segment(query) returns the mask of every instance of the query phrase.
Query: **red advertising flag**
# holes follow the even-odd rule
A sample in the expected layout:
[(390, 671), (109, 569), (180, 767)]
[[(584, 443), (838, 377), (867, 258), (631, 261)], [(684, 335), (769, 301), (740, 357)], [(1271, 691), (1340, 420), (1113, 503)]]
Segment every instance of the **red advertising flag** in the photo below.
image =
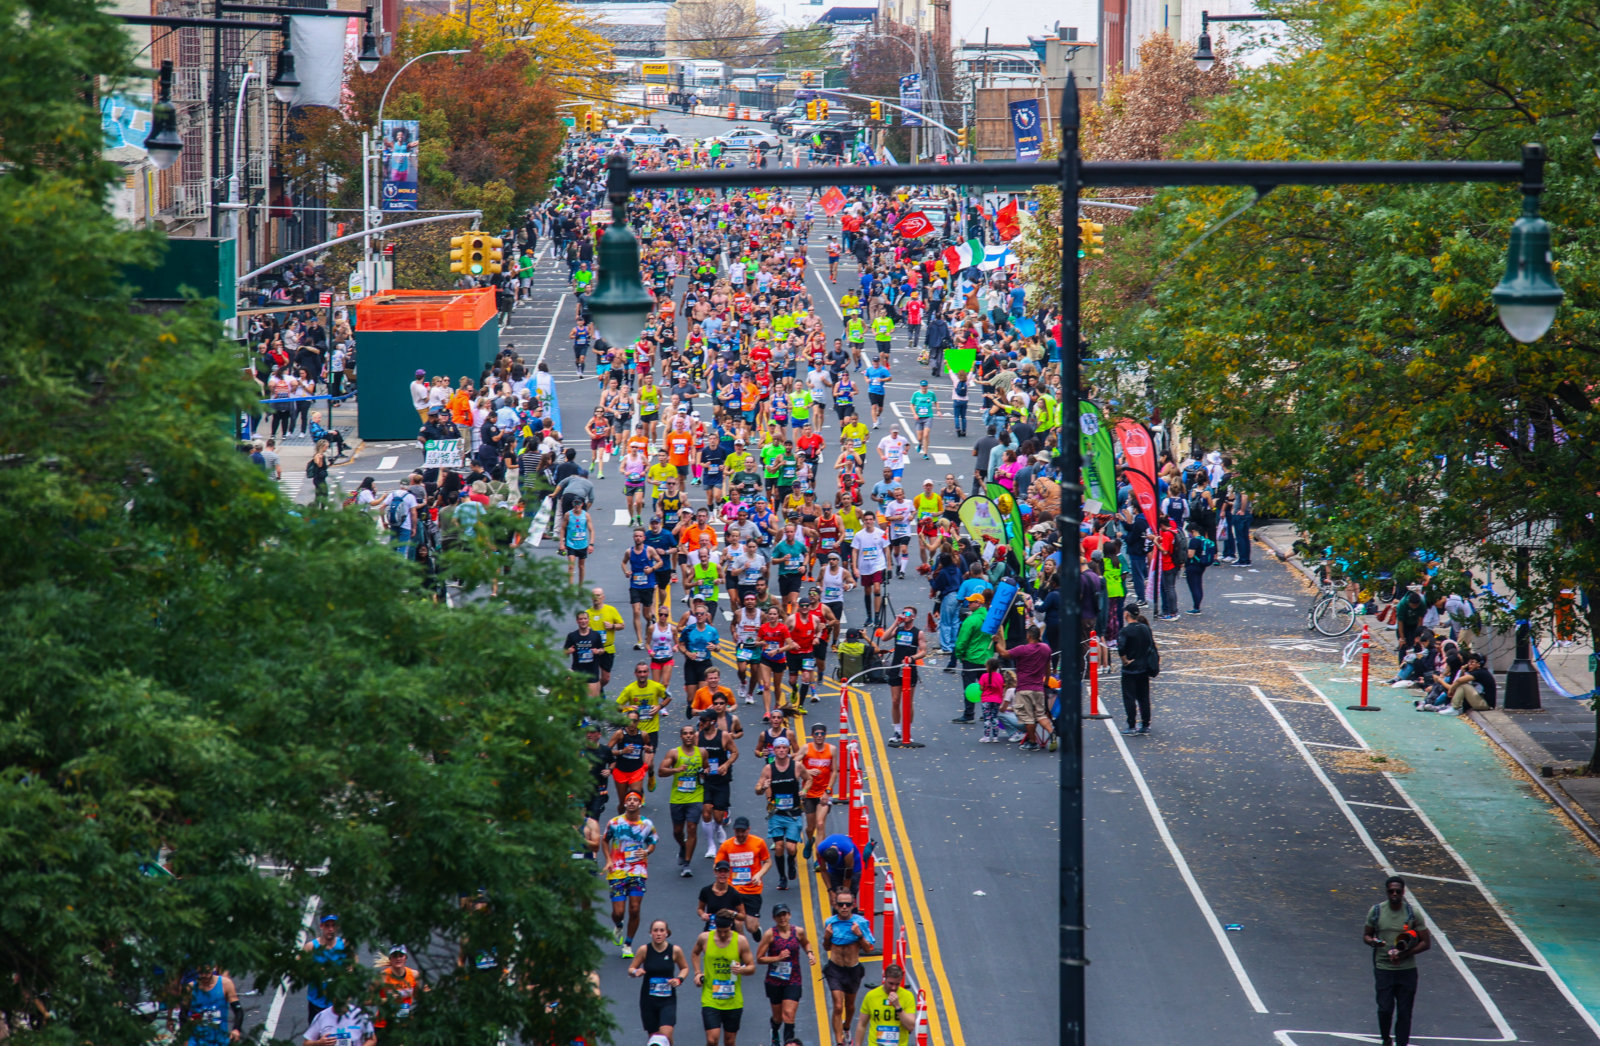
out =
[(919, 210), (908, 214), (894, 226), (896, 232), (907, 238), (917, 238), (935, 230), (931, 221)]
[(1115, 425), (1115, 435), (1123, 450), (1123, 470), (1132, 488), (1133, 495), (1153, 532), (1158, 531), (1157, 509), (1156, 464), (1153, 442), (1148, 430), (1143, 424), (1125, 417)]
[(1018, 236), (1020, 232), (1020, 224), (1017, 201), (1014, 199), (1004, 207), (999, 210), (996, 215), (996, 226), (999, 237), (1003, 241), (1008, 241)]
[(831, 217), (835, 216), (842, 210), (846, 203), (846, 198), (838, 187), (832, 186), (823, 193), (821, 199), (821, 205), (824, 212)]

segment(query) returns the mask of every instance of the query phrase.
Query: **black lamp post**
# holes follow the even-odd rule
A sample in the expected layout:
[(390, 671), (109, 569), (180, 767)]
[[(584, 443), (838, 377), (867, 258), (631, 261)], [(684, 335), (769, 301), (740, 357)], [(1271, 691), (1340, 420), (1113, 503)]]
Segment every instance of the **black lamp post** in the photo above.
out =
[[(633, 171), (620, 151), (608, 159), (608, 188), (614, 219), (601, 240), (597, 289), (590, 306), (602, 335), (619, 345), (638, 337), (651, 304), (640, 280), (638, 242), (627, 225), (626, 202), (633, 187), (650, 189), (865, 185), (883, 188), (936, 184), (1057, 184), (1062, 194), (1061, 318), (1062, 420), (1056, 461), (1062, 476), (1058, 523), (1062, 537), (1060, 650), (1078, 651), (1080, 546), (1077, 533), (1082, 501), (1079, 425), (1080, 338), (1077, 246), (1072, 240), (1078, 198), (1083, 186), (1248, 185), (1262, 191), (1281, 185), (1385, 184), (1521, 181), (1526, 197), (1523, 220), (1537, 220), (1537, 196), (1542, 190), (1542, 148), (1526, 146), (1521, 163), (1501, 162), (1231, 162), (1141, 161), (1083, 163), (1078, 151), (1079, 112), (1075, 77), (1069, 73), (1061, 107), (1061, 156), (1054, 161), (822, 169)], [(1060, 907), (1059, 911), (1060, 1039), (1062, 1046), (1086, 1046), (1085, 985), (1082, 758), (1082, 659), (1070, 653), (1062, 659), (1060, 676), (1063, 693), (1060, 799)], [(1560, 301), (1549, 263), (1547, 226), (1540, 255), (1537, 228), (1526, 227), (1512, 238), (1518, 277), (1496, 289), (1495, 300), (1507, 322), (1522, 325), (1517, 308), (1549, 308)]]
[(1285, 16), (1257, 14), (1223, 15), (1213, 16), (1202, 10), (1202, 26), (1193, 60), (1201, 72), (1209, 71), (1213, 67), (1215, 60), (1209, 26), (1212, 21), (1223, 22), (1252, 22), (1285, 20)]
[(151, 130), (146, 139), (145, 146), (148, 157), (153, 167), (158, 170), (166, 170), (175, 162), (183, 146), (181, 138), (177, 132), (177, 111), (170, 99), (173, 71), (173, 63), (169, 60), (162, 60), (159, 79), (159, 99), (153, 108)]

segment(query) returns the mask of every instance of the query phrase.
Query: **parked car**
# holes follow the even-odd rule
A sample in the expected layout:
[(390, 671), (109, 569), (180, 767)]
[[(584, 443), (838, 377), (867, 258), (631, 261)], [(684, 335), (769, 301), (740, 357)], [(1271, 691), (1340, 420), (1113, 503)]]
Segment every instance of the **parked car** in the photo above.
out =
[(757, 148), (763, 145), (772, 150), (781, 150), (782, 140), (778, 135), (748, 127), (737, 127), (724, 134), (706, 140), (707, 145), (714, 142), (720, 143), (726, 150), (745, 150)]

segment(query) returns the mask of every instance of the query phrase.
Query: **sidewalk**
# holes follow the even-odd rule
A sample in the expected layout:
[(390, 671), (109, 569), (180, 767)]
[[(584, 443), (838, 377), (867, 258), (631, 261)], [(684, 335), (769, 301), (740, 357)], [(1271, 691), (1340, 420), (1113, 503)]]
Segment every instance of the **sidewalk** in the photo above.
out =
[[(1592, 840), (1600, 844), (1600, 777), (1567, 776), (1582, 772), (1594, 750), (1596, 718), (1586, 699), (1566, 697), (1552, 689), (1547, 680), (1540, 680), (1541, 709), (1524, 711), (1497, 709), (1469, 715), (1486, 737), (1533, 779), (1535, 784)], [(1592, 688), (1592, 677), (1587, 669), (1588, 646), (1586, 638), (1568, 647), (1551, 649), (1545, 659), (1551, 677), (1567, 694), (1584, 695)], [(1256, 538), (1280, 559), (1309, 578), (1312, 573), (1291, 548), (1299, 536), (1292, 524), (1274, 523), (1254, 530)], [(1503, 694), (1504, 666), (1490, 666), (1498, 671)], [(1376, 636), (1383, 630), (1371, 620)], [(1430, 717), (1416, 716), (1426, 722)]]
[[(292, 502), (298, 504), (310, 504), (314, 499), (314, 488), (304, 472), (315, 450), (314, 442), (297, 432), (293, 435), (277, 437), (277, 451), (279, 455), (282, 478), (279, 482), (285, 496)], [(350, 451), (349, 456), (340, 464), (347, 464), (359, 456), (363, 444), (357, 429), (356, 399), (352, 398), (338, 405), (336, 411), (325, 415), (325, 426), (341, 432)], [(257, 438), (267, 439), (267, 431), (257, 432)]]

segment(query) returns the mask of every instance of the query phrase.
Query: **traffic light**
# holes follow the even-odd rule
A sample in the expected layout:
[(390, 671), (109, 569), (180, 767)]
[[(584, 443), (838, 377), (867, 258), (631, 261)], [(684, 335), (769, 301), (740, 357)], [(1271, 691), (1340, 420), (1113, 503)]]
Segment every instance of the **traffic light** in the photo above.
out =
[(806, 116), (808, 120), (814, 121), (818, 119), (819, 103), (815, 101), (808, 101), (806, 104)]
[(1085, 218), (1079, 220), (1080, 230), (1080, 256), (1098, 256), (1104, 254), (1104, 246), (1103, 234), (1104, 225)]
[(964, 127), (957, 130), (957, 140), (958, 152), (965, 153), (968, 148), (968, 130)]
[(869, 106), (870, 118), (875, 121), (881, 121), (883, 118), (883, 107), (881, 101), (872, 101)]
[(800, 75), (801, 86), (809, 88), (815, 85), (815, 73), (812, 71), (802, 71)]
[(481, 233), (474, 233), (469, 237), (467, 259), (467, 272), (475, 276), (484, 274), (488, 261), (488, 243), (489, 237)]
[(822, 99), (817, 102), (819, 119), (826, 121), (828, 117), (828, 100)]
[(454, 273), (464, 273), (469, 272), (467, 256), (469, 234), (463, 234), (451, 237), (450, 271)]
[(487, 270), (490, 274), (497, 274), (503, 271), (503, 255), (502, 248), (503, 240), (498, 237), (491, 236), (486, 238), (488, 247)]

